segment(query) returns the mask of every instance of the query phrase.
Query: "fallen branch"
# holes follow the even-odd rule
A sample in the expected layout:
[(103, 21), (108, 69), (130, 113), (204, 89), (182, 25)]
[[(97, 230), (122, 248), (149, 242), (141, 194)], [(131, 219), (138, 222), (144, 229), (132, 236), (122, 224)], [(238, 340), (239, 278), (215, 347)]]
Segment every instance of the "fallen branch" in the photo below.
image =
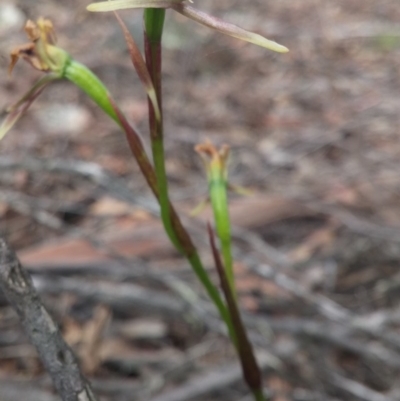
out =
[(44, 307), (33, 285), (31, 278), (22, 266), (14, 253), (4, 239), (0, 239), (0, 286), (6, 298), (18, 314), (26, 333), (37, 350), (46, 370), (51, 377), (55, 387), (63, 401), (97, 401), (88, 382), (83, 376), (73, 353), (64, 340), (56, 324)]

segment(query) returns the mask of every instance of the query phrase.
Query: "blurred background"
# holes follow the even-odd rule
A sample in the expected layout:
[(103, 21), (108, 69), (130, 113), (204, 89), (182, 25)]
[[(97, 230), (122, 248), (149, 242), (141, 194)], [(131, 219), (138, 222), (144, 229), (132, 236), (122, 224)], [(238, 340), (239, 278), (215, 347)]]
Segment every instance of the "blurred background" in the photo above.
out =
[[(281, 55), (219, 34), (169, 11), (164, 34), (164, 104), (167, 163), (171, 195), (197, 243), (208, 268), (213, 271), (204, 223), (211, 217), (209, 209), (193, 219), (187, 213), (205, 198), (207, 185), (203, 167), (193, 148), (208, 138), (217, 144), (231, 145), (230, 181), (254, 191), (250, 196), (231, 195), (237, 284), (246, 321), (264, 371), (265, 386), (272, 400), (400, 400), (400, 270), (400, 146), (398, 142), (400, 119), (400, 8), (396, 0), (369, 1), (341, 0), (267, 1), (197, 0), (194, 6), (288, 46), (291, 52)], [(0, 233), (10, 242), (29, 271), (48, 308), (59, 323), (68, 342), (74, 347), (97, 393), (105, 400), (248, 400), (231, 346), (186, 262), (170, 246), (157, 219), (158, 209), (126, 146), (125, 137), (84, 94), (67, 82), (61, 81), (49, 86), (0, 145)], [(13, 47), (28, 42), (22, 29), (27, 18), (50, 17), (56, 29), (59, 45), (94, 71), (104, 81), (127, 116), (138, 125), (147, 141), (147, 101), (140, 83), (133, 70), (121, 32), (112, 14), (90, 14), (85, 9), (89, 1), (1, 0), (0, 9), (0, 115), (28, 89), (41, 74), (21, 61), (8, 77), (9, 54)], [(57, 400), (49, 380), (4, 297), (0, 296), (0, 400)], [(142, 44), (142, 11), (129, 10), (120, 13), (137, 41)]]

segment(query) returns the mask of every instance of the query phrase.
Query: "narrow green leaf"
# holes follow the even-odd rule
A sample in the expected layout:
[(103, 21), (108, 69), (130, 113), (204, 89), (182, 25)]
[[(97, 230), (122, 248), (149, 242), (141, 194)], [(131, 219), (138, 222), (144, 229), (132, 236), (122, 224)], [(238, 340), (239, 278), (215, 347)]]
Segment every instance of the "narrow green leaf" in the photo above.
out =
[(271, 50), (282, 53), (289, 52), (288, 48), (266, 38), (258, 34), (248, 31), (233, 24), (229, 23), (198, 10), (186, 4), (175, 4), (172, 8), (176, 11), (185, 16), (203, 25), (235, 38), (246, 41)]
[(97, 12), (104, 12), (135, 8), (169, 8), (176, 4), (180, 3), (185, 0), (114, 0), (112, 1), (106, 1), (95, 3), (90, 4), (86, 7), (88, 11)]

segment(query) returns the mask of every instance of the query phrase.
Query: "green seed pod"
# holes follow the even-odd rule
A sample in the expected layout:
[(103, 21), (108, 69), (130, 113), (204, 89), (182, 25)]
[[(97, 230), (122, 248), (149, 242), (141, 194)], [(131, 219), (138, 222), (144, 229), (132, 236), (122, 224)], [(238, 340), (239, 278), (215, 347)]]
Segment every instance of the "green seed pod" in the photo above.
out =
[(110, 101), (110, 96), (106, 87), (94, 73), (84, 65), (70, 58), (64, 68), (63, 77), (67, 79), (73, 83), (83, 91), (106, 113), (118, 124), (120, 124), (119, 120)]

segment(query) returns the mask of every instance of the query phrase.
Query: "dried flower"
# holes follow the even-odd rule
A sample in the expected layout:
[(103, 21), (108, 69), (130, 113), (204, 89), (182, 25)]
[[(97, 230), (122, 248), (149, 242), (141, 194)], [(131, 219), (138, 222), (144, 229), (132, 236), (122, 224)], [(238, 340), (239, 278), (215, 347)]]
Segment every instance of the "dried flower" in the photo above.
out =
[(30, 20), (28, 20), (25, 26), (25, 31), (31, 42), (17, 47), (11, 51), (11, 60), (9, 69), (10, 74), (18, 60), (18, 59), (22, 58), (34, 67), (35, 69), (46, 72), (53, 72), (61, 76), (66, 65), (70, 59), (69, 54), (55, 45), (56, 40), (53, 25), (51, 21), (40, 17), (36, 23)]
[(52, 22), (48, 19), (40, 18), (35, 22), (28, 20), (25, 26), (25, 30), (30, 41), (29, 43), (19, 46), (12, 50), (9, 70), (10, 74), (19, 59), (25, 60), (34, 68), (47, 74), (38, 80), (22, 97), (19, 101), (8, 109), (9, 113), (0, 126), (0, 141), (5, 135), (26, 111), (47, 85), (52, 81), (65, 78), (72, 82), (81, 89), (112, 118), (120, 125), (120, 121), (110, 100), (109, 92), (102, 82), (84, 65), (76, 61), (64, 50), (56, 46), (56, 40)]

